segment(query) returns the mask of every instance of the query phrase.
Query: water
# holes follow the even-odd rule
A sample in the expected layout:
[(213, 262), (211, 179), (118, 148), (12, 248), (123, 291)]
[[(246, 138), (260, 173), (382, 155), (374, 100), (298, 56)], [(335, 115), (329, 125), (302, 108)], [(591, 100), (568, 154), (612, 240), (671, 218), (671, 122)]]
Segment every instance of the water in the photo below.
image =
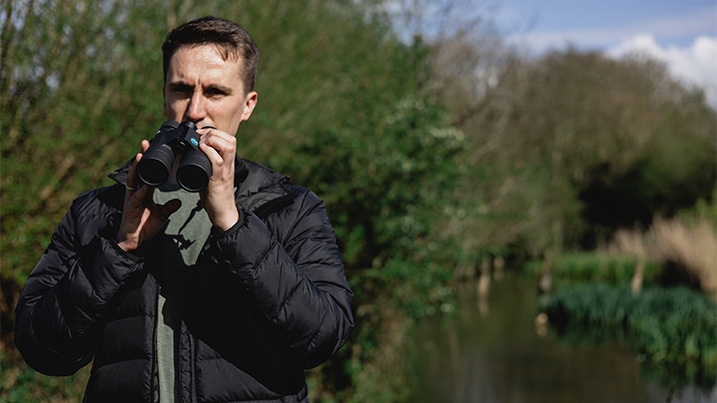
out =
[[(412, 335), (413, 340), (408, 353), (412, 371), (414, 396), (408, 401), (420, 403), (439, 402), (454, 403), (473, 402), (492, 403), (629, 402), (717, 402), (717, 390), (707, 396), (704, 392), (690, 388), (674, 393), (644, 379), (637, 358), (628, 350), (617, 345), (603, 345), (597, 346), (569, 344), (560, 341), (556, 334), (536, 320), (538, 301), (534, 282), (509, 272), (501, 281), (491, 281), (489, 288), (477, 281), (464, 284), (459, 290), (460, 312), (456, 317), (446, 318), (434, 317), (421, 322)], [(479, 298), (478, 287), (488, 290), (486, 298)]]

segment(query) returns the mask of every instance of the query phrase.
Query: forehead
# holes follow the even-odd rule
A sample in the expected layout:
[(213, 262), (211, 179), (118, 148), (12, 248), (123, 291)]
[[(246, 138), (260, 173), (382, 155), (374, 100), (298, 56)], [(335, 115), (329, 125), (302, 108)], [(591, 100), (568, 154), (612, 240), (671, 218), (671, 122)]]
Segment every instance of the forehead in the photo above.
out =
[(205, 79), (203, 80), (216, 79), (220, 79), (224, 81), (241, 81), (241, 76), (243, 64), (241, 58), (223, 51), (219, 46), (213, 45), (195, 45), (191, 46), (183, 46), (177, 49), (168, 62), (167, 81)]

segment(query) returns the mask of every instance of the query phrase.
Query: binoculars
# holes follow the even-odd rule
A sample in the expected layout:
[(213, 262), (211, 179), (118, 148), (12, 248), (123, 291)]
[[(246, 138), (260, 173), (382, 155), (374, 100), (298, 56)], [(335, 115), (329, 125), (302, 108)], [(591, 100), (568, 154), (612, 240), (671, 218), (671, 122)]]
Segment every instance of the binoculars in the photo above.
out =
[(198, 192), (204, 189), (207, 185), (212, 172), (211, 162), (206, 155), (199, 148), (200, 135), (196, 131), (196, 125), (192, 122), (188, 121), (180, 124), (175, 121), (167, 121), (162, 124), (137, 166), (139, 179), (144, 184), (155, 187), (160, 186), (166, 182), (169, 178), (174, 160), (177, 156), (181, 156), (179, 167), (176, 174), (177, 183), (188, 192)]

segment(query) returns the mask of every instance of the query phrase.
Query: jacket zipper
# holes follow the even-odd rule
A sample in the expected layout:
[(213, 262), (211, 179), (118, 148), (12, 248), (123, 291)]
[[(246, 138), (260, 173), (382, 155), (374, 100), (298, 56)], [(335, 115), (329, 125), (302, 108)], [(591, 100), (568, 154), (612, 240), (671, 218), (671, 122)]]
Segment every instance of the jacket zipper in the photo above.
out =
[(190, 364), (190, 401), (193, 403), (197, 402), (196, 382), (195, 369), (196, 365), (195, 348), (194, 339), (192, 335), (187, 332), (188, 342), (189, 348)]

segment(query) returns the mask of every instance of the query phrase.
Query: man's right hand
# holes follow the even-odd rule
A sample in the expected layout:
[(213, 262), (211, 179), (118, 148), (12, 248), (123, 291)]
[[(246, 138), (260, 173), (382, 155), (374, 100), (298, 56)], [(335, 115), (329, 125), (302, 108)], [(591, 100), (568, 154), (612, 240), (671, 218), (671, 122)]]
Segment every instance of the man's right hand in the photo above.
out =
[(145, 242), (155, 236), (168, 220), (170, 215), (177, 211), (181, 205), (181, 200), (173, 199), (162, 205), (155, 204), (153, 200), (154, 187), (144, 185), (140, 186), (137, 170), (137, 166), (144, 153), (149, 147), (148, 140), (142, 140), (142, 153), (137, 154), (129, 172), (126, 183), (126, 189), (122, 219), (116, 240), (119, 247), (126, 251), (132, 251), (137, 249)]

